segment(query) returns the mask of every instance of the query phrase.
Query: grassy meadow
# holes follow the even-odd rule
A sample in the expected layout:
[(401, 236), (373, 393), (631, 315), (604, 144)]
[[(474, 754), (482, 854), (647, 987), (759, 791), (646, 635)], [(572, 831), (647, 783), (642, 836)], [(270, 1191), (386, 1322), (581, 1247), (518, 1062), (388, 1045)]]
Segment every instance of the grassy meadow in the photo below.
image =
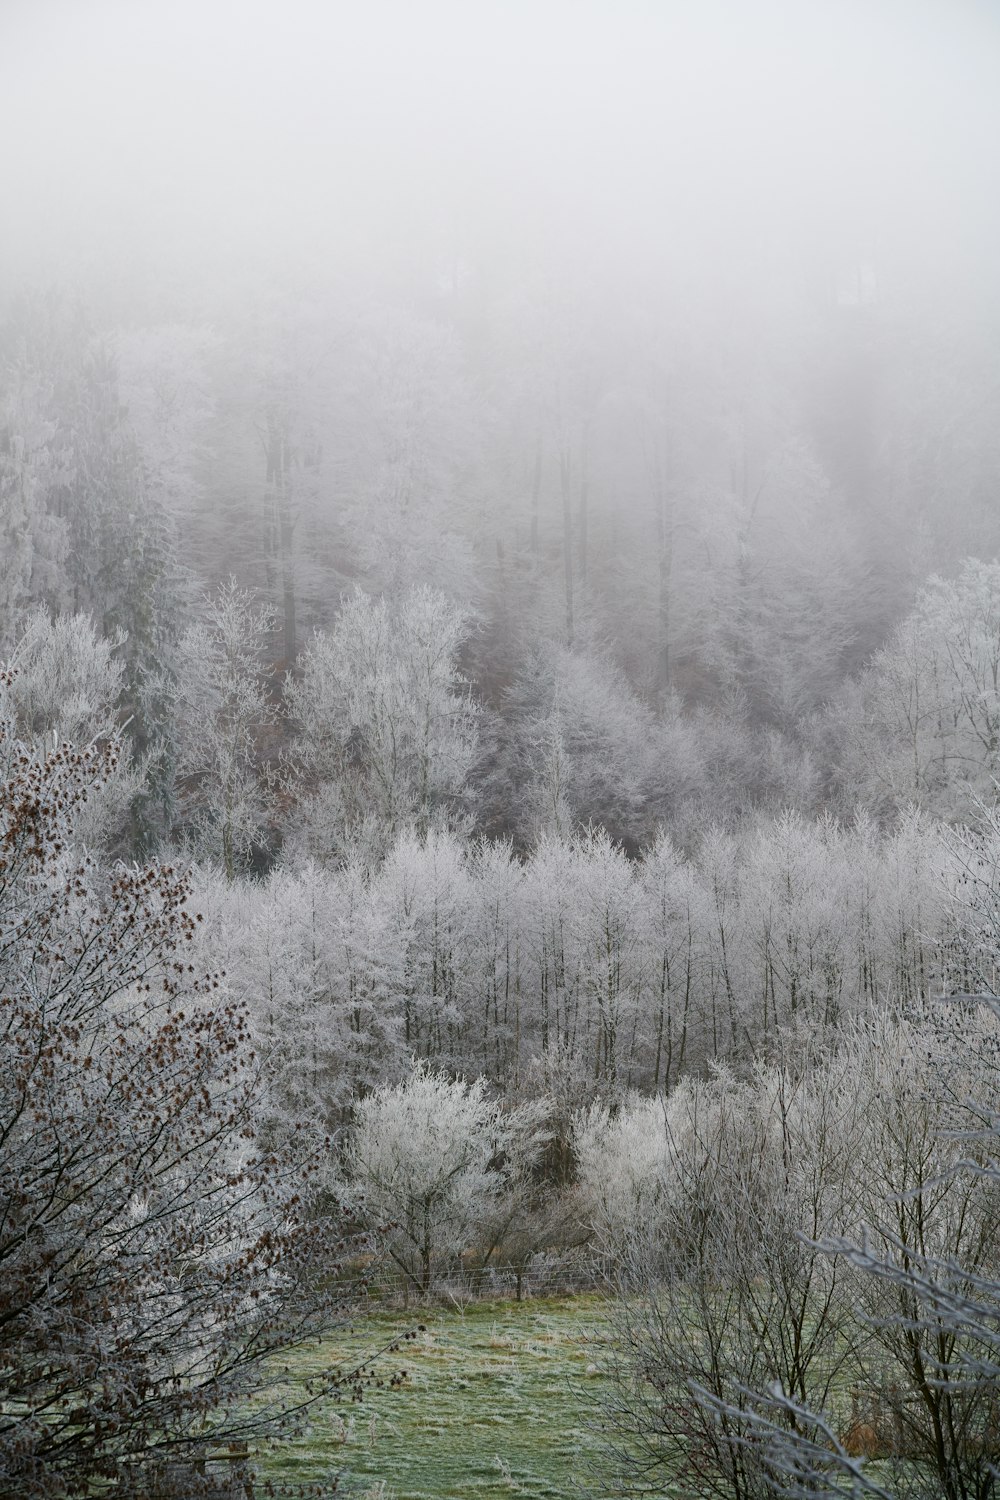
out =
[(426, 1330), (384, 1359), (384, 1375), (405, 1369), (407, 1375), (397, 1389), (375, 1389), (360, 1403), (328, 1403), (316, 1411), (307, 1435), (261, 1461), (259, 1475), (285, 1484), (329, 1481), (339, 1470), (344, 1493), (400, 1500), (573, 1500), (596, 1485), (600, 1446), (596, 1397), (600, 1392), (604, 1309), (596, 1295), (477, 1303), (463, 1309), (421, 1308), (411, 1312), (377, 1313), (359, 1321), (352, 1332), (299, 1357), (296, 1369), (304, 1381), (349, 1351), (361, 1353), (422, 1322)]

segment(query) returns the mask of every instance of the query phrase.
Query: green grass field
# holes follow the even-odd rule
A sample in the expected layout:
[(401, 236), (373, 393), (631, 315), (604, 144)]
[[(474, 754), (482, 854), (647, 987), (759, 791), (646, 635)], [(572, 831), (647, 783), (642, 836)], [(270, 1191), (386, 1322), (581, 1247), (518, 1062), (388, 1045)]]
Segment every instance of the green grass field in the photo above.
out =
[[(407, 1371), (397, 1389), (368, 1389), (362, 1402), (326, 1400), (315, 1408), (307, 1434), (259, 1457), (256, 1466), (260, 1478), (281, 1485), (331, 1484), (339, 1475), (339, 1492), (356, 1500), (487, 1500), (609, 1500), (610, 1469), (600, 1434), (608, 1335), (606, 1306), (597, 1294), (569, 1296), (473, 1303), (462, 1309), (420, 1306), (405, 1312), (375, 1311), (295, 1360), (291, 1373), (305, 1394), (308, 1381), (336, 1364), (348, 1367), (423, 1323), (424, 1329), (377, 1362), (376, 1370), (386, 1382), (396, 1372)], [(647, 1500), (665, 1500), (669, 1490), (648, 1491)], [(883, 1466), (872, 1460), (867, 1469), (876, 1478)]]
[(366, 1350), (423, 1321), (427, 1330), (384, 1361), (385, 1374), (405, 1368), (406, 1378), (397, 1390), (372, 1390), (361, 1403), (325, 1404), (315, 1415), (308, 1435), (260, 1461), (260, 1477), (288, 1483), (328, 1481), (339, 1471), (344, 1492), (405, 1500), (502, 1500), (517, 1495), (535, 1500), (575, 1500), (585, 1492), (600, 1493), (593, 1465), (601, 1456), (596, 1398), (602, 1384), (603, 1307), (597, 1296), (574, 1297), (474, 1304), (463, 1311), (423, 1308), (409, 1314), (379, 1313), (359, 1322), (352, 1333), (299, 1358), (296, 1370), (304, 1379), (352, 1351)]

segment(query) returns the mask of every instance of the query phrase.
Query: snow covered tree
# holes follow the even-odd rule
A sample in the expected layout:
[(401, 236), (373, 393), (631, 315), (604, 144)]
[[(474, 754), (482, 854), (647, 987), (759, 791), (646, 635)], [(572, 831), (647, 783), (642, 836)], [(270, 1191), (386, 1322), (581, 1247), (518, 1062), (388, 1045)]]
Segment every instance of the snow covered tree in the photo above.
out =
[(10, 393), (6, 402), (7, 440), (16, 494), (31, 507), (32, 576), (27, 604), (43, 600), (49, 609), (89, 614), (101, 635), (119, 641), (119, 658), (124, 668), (122, 703), (128, 736), (140, 760), (148, 754), (146, 793), (132, 802), (132, 845), (145, 849), (163, 829), (170, 782), (159, 748), (170, 733), (161, 666), (178, 633), (182, 585), (175, 512), (155, 470), (158, 454), (144, 452), (123, 399), (113, 341), (101, 333), (81, 305), (55, 296), (23, 299), (0, 333)]
[(852, 610), (857, 610), (860, 557), (850, 518), (833, 508), (830, 483), (811, 453), (799, 442), (787, 441), (776, 446), (758, 475), (749, 479), (741, 464), (724, 543), (728, 565), (705, 580), (705, 628), (723, 681), (745, 694), (753, 717), (791, 725), (802, 712), (822, 704), (841, 680), (854, 633)]
[[(192, 1467), (215, 1447), (276, 1432), (295, 1402), (268, 1358), (330, 1327), (332, 1305), (315, 1287), (330, 1271), (347, 1222), (313, 1210), (316, 1163), (263, 1149), (257, 1137), (261, 1078), (250, 1047), (246, 1011), (227, 997), (217, 977), (196, 974), (191, 956), (197, 916), (188, 910), (190, 883), (171, 865), (96, 867), (75, 845), (72, 822), (115, 767), (118, 741), (77, 750), (64, 743), (44, 754), (17, 740), (11, 716), (0, 713), (0, 975), (4, 1020), (0, 1041), (0, 1418), (0, 1494), (40, 1500), (105, 1491), (190, 1496), (199, 1483)], [(0, 690), (9, 695), (12, 674), (3, 673)]]
[(483, 1219), (495, 1205), (503, 1180), (501, 1165), (508, 1129), (499, 1106), (488, 1099), (485, 1081), (451, 1081), (419, 1062), (402, 1084), (381, 1086), (357, 1104), (355, 1132), (346, 1159), (349, 1184), (359, 1208), (371, 1222), (396, 1221), (386, 1240), (389, 1253), (413, 1287), (426, 1293), (435, 1275), (470, 1245)]
[(956, 579), (930, 577), (911, 610), (854, 685), (844, 691), (830, 718), (841, 783), (848, 798), (865, 801), (877, 811), (914, 804), (935, 815), (957, 819), (970, 816), (976, 796), (988, 795), (1000, 767), (1000, 563), (966, 559)]
[(35, 743), (67, 740), (77, 745), (108, 738), (115, 733), (123, 689), (124, 667), (114, 654), (124, 642), (121, 634), (107, 641), (99, 636), (89, 615), (61, 615), (52, 620), (44, 609), (37, 607), (23, 615), (8, 660), (15, 673), (9, 692), (22, 736)]
[(699, 1015), (697, 1004), (702, 953), (700, 938), (705, 895), (692, 862), (684, 861), (666, 834), (661, 834), (642, 862), (636, 875), (642, 904), (641, 935), (648, 983), (647, 1020), (651, 1057), (645, 1081), (655, 1091), (668, 1088), (684, 1070), (689, 1053), (696, 1055), (702, 1038), (697, 1034)]
[[(120, 733), (126, 671), (119, 655), (125, 639), (119, 632), (110, 641), (99, 637), (89, 616), (64, 614), (52, 620), (41, 606), (23, 614), (8, 657), (15, 674), (4, 698), (20, 737), (41, 752), (64, 741), (83, 746), (109, 740)], [(143, 767), (136, 764), (127, 741), (120, 743), (114, 773), (93, 790), (86, 807), (78, 810), (74, 828), (76, 839), (91, 848), (127, 848), (131, 810), (144, 789)]]
[(471, 908), (471, 883), (465, 848), (451, 833), (431, 829), (422, 840), (412, 833), (403, 834), (389, 851), (375, 879), (373, 893), (394, 935), (396, 993), (403, 1041), (408, 1049), (445, 1067), (460, 1067), (466, 1005), (478, 988), (469, 973)]
[(321, 826), (310, 838), (313, 845), (325, 837), (328, 846), (312, 850), (321, 858), (353, 836), (381, 853), (394, 835), (411, 822), (423, 833), (434, 823), (462, 814), (467, 780), (477, 750), (478, 712), (456, 662), (468, 626), (464, 615), (439, 592), (422, 586), (395, 604), (357, 592), (344, 603), (330, 634), (316, 636), (303, 654), (301, 681), (289, 681), (288, 698), (301, 727), (303, 755), (309, 772), (325, 785), (316, 804), (306, 808), (306, 819)]
[(529, 654), (508, 697), (513, 723), (503, 758), (509, 796), (517, 808), (519, 831), (526, 842), (545, 832), (565, 837), (589, 823), (599, 823), (616, 839), (638, 846), (649, 829), (679, 809), (697, 790), (702, 779), (694, 733), (681, 716), (679, 703), (668, 694), (659, 717), (639, 698), (610, 659), (593, 651), (556, 649)]
[[(1000, 1364), (997, 1360), (1000, 1188), (991, 1170), (996, 1137), (977, 1113), (985, 1106), (993, 1120), (999, 1035), (994, 1016), (981, 1010), (970, 1015), (939, 1016), (937, 1025), (893, 1028), (888, 1045), (878, 1043), (859, 1060), (863, 1091), (869, 1098), (860, 1183), (862, 1236), (841, 1238), (843, 1253), (833, 1259), (861, 1269), (857, 1306), (871, 1332), (855, 1381), (867, 1394), (868, 1410), (860, 1415), (876, 1430), (876, 1445), (889, 1459), (895, 1488), (958, 1500), (980, 1500), (992, 1494), (1000, 1452)], [(978, 1302), (986, 1320), (955, 1318), (955, 1304)], [(922, 1476), (913, 1484), (912, 1467)]]
[(581, 839), (578, 851), (578, 933), (582, 962), (582, 984), (588, 1039), (592, 1048), (592, 1074), (612, 1090), (630, 1081), (637, 1040), (644, 980), (640, 926), (641, 905), (634, 869), (621, 849), (602, 829)]
[(292, 870), (281, 865), (261, 881), (228, 882), (213, 867), (204, 867), (195, 874), (195, 898), (205, 918), (196, 937), (203, 962), (223, 965), (231, 993), (247, 1005), (254, 1041), (267, 1076), (268, 1111), (273, 1126), (281, 1132), (309, 1129), (323, 1137), (348, 1119), (355, 1097), (398, 1073), (404, 1058), (399, 1039), (397, 940), (361, 868), (354, 862), (336, 871), (309, 865)]
[(664, 1103), (635, 1104), (620, 1122), (591, 1120), (580, 1136), (598, 1224), (604, 1228), (618, 1291), (612, 1378), (605, 1413), (616, 1463), (628, 1486), (661, 1482), (691, 1500), (769, 1500), (773, 1493), (765, 1452), (747, 1439), (754, 1418), (747, 1391), (775, 1381), (821, 1408), (847, 1377), (854, 1348), (850, 1267), (830, 1264), (815, 1241), (827, 1230), (837, 1230), (854, 1215), (853, 1167), (863, 1119), (863, 1096), (851, 1094), (849, 1066), (801, 1075), (787, 1068), (758, 1069), (743, 1083), (723, 1071), (707, 1082), (686, 1080)]
[(471, 862), (472, 884), (469, 919), (472, 954), (471, 966), (476, 977), (474, 996), (475, 1012), (467, 1016), (475, 1069), (497, 1079), (518, 1076), (522, 1013), (527, 997), (523, 994), (522, 973), (523, 913), (521, 907), (524, 873), (521, 863), (514, 857), (511, 843), (504, 841), (483, 841), (474, 849)]
[(218, 862), (230, 880), (249, 863), (255, 849), (266, 843), (274, 799), (259, 745), (260, 735), (274, 719), (274, 710), (262, 682), (262, 648), (274, 622), (270, 609), (256, 605), (254, 597), (231, 581), (204, 602), (204, 619), (186, 629), (178, 644), (172, 666), (172, 692), (177, 741), (176, 752), (183, 834), (199, 854)]
[(601, 1252), (609, 1258), (620, 1254), (642, 1226), (651, 1224), (666, 1188), (669, 1150), (664, 1099), (628, 1096), (613, 1115), (605, 1104), (595, 1104), (577, 1113), (573, 1122), (572, 1145), (578, 1175), (582, 1214), (586, 1217)]
[[(854, 1215), (843, 1233), (809, 1234), (810, 1247), (827, 1258), (831, 1275), (846, 1267), (852, 1280), (851, 1314), (856, 1332), (847, 1362), (852, 1402), (832, 1389), (824, 1402), (781, 1379), (746, 1383), (739, 1400), (741, 1448), (764, 1464), (773, 1497), (902, 1500), (987, 1500), (995, 1494), (1000, 1461), (996, 1416), (1000, 1407), (1000, 1265), (997, 1258), (1000, 1188), (996, 1166), (998, 1021), (995, 1006), (968, 994), (907, 1024), (882, 1020), (868, 1037), (859, 1036), (848, 1050), (863, 1106), (861, 1150), (851, 1160), (861, 1167)], [(702, 1390), (695, 1394), (712, 1421), (733, 1422), (732, 1395)]]

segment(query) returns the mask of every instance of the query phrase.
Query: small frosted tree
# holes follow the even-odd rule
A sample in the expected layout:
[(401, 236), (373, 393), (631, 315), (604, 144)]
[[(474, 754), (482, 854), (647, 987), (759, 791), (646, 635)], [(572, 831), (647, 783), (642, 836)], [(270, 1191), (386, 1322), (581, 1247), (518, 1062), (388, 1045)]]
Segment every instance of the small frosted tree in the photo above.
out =
[[(805, 1248), (826, 1258), (832, 1276), (848, 1268), (854, 1290), (854, 1346), (848, 1361), (854, 1400), (850, 1414), (831, 1391), (826, 1402), (782, 1379), (746, 1383), (739, 1394), (739, 1445), (767, 1468), (769, 1496), (798, 1500), (819, 1496), (847, 1500), (993, 1500), (1000, 1471), (1000, 1268), (998, 1262), (997, 1080), (998, 1020), (994, 1002), (966, 995), (914, 1026), (882, 1025), (875, 1045), (856, 1049), (852, 1067), (866, 1101), (855, 1221), (846, 1234), (810, 1234)], [(695, 1395), (708, 1421), (734, 1423), (733, 1395), (702, 1387)]]
[(592, 1216), (609, 1244), (618, 1291), (611, 1383), (605, 1405), (612, 1448), (622, 1474), (645, 1485), (659, 1478), (690, 1500), (766, 1500), (772, 1493), (764, 1456), (750, 1441), (747, 1389), (771, 1379), (820, 1408), (844, 1380), (853, 1350), (847, 1267), (832, 1267), (813, 1240), (827, 1227), (838, 1228), (852, 1212), (852, 1167), (860, 1119), (859, 1103), (851, 1099), (849, 1069), (798, 1078), (787, 1069), (762, 1069), (747, 1083), (720, 1071), (710, 1082), (682, 1083), (663, 1105), (641, 1102), (610, 1122), (592, 1118), (579, 1133), (584, 1178), (591, 1188)]
[(120, 631), (109, 639), (102, 639), (87, 614), (67, 614), (51, 619), (43, 608), (34, 608), (24, 615), (9, 655), (9, 663), (16, 671), (9, 692), (22, 734), (35, 741), (57, 739), (80, 745), (111, 736), (118, 727), (117, 719), (124, 682), (124, 666), (115, 654), (125, 641)]
[(483, 1219), (494, 1206), (503, 1181), (502, 1166), (508, 1130), (500, 1106), (487, 1098), (485, 1081), (452, 1081), (420, 1063), (400, 1085), (383, 1085), (358, 1103), (354, 1137), (347, 1156), (347, 1171), (356, 1202), (372, 1222), (395, 1221), (396, 1227), (387, 1235), (387, 1249), (411, 1286), (422, 1292), (429, 1290), (435, 1273), (469, 1246)]
[(612, 1256), (620, 1252), (641, 1225), (651, 1223), (666, 1191), (669, 1157), (667, 1127), (664, 1100), (630, 1096), (613, 1116), (605, 1105), (597, 1103), (578, 1113), (573, 1123), (572, 1145), (578, 1172), (581, 1208), (595, 1236), (599, 1249)]

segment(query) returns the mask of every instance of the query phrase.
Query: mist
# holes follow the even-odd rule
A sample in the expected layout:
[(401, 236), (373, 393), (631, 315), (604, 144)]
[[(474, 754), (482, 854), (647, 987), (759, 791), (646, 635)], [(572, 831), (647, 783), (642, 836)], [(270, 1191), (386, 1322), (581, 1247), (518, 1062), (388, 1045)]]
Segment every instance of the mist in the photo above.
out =
[(1000, 3), (990, 0), (0, 0), (0, 1411), (0, 1497), (241, 1495), (295, 1493), (511, 1495), (992, 1497), (998, 1470), (1000, 891)]
[[(943, 578), (963, 609), (993, 608), (980, 572), (998, 552), (1000, 201), (996, 186), (1000, 17), (992, 4), (579, 3), (460, 5), (10, 3), (0, 19), (3, 379), (8, 475), (6, 641), (17, 642), (25, 609), (86, 616), (123, 653), (137, 748), (171, 740), (169, 691), (150, 687), (166, 660), (177, 674), (187, 630), (218, 616), (220, 588), (246, 591), (248, 644), (281, 687), (280, 731), (253, 739), (258, 760), (278, 764), (295, 735), (290, 704), (359, 589), (399, 632), (423, 598), (482, 723), (475, 750), (443, 746), (438, 811), (529, 848), (543, 826), (601, 826), (636, 852), (664, 825), (691, 842), (709, 817), (726, 822), (784, 807), (891, 818), (909, 802), (952, 817), (991, 773), (991, 752), (955, 751), (946, 775), (905, 754), (905, 694), (947, 647), (925, 622)], [(286, 827), (263, 813), (248, 847), (261, 865), (293, 848), (302, 808)], [(368, 816), (371, 785), (347, 797), (328, 855)], [(143, 838), (189, 837), (175, 810)], [(323, 772), (344, 797), (349, 766)], [(931, 634), (903, 672), (914, 630)], [(375, 850), (398, 829), (395, 803)]]
[(951, 277), (987, 281), (997, 246), (998, 16), (989, 3), (741, 4), (348, 5), (31, 3), (8, 0), (2, 22), (4, 261), (12, 273), (90, 276), (217, 272), (263, 263), (281, 273), (376, 266), (403, 277), (445, 274), (456, 258), (504, 276), (543, 266), (614, 280), (669, 273), (717, 286), (802, 264), (827, 269), (862, 253), (884, 262), (889, 284), (938, 288)]

